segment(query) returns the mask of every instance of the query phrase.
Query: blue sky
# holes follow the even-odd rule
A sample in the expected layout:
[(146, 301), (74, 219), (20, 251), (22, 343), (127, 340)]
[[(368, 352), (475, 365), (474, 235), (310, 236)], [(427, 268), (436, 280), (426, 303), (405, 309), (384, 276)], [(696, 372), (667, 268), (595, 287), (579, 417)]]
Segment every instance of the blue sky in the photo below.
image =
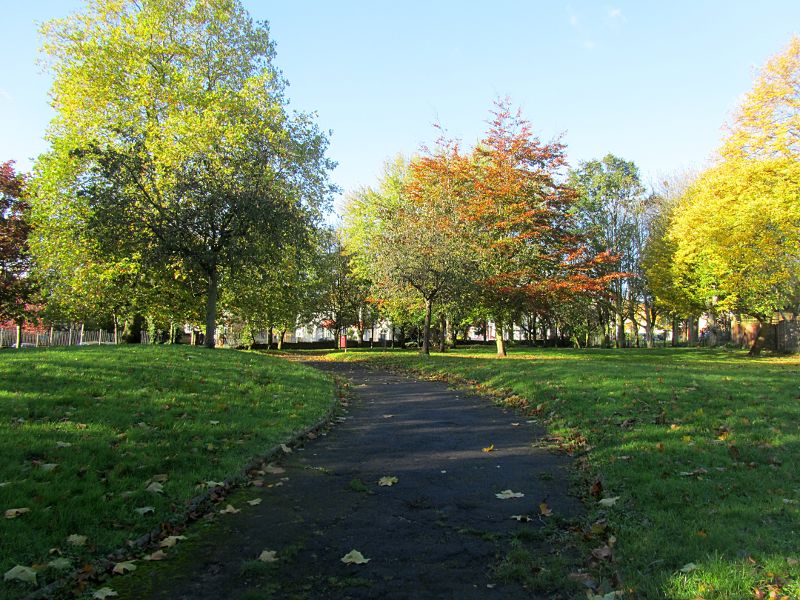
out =
[[(268, 19), (277, 47), (277, 64), (291, 84), (287, 93), (294, 108), (317, 112), (321, 128), (332, 131), (330, 154), (339, 164), (332, 178), (345, 191), (375, 182), (385, 161), (398, 153), (410, 154), (436, 137), (432, 124), (439, 121), (451, 135), (471, 144), (483, 133), (494, 98), (509, 96), (544, 140), (563, 133), (571, 164), (612, 153), (637, 162), (647, 183), (686, 167), (701, 167), (718, 145), (725, 120), (751, 86), (754, 72), (768, 57), (782, 50), (800, 29), (800, 1), (753, 2), (726, 1), (616, 2), (449, 1), (275, 1), (243, 0), (255, 19)], [(0, 0), (0, 55), (4, 57), (0, 80), (0, 160), (15, 159), (22, 171), (30, 168), (32, 158), (47, 149), (42, 137), (51, 115), (47, 98), (49, 79), (35, 64), (39, 43), (36, 22), (69, 14), (82, 6), (79, 0)]]

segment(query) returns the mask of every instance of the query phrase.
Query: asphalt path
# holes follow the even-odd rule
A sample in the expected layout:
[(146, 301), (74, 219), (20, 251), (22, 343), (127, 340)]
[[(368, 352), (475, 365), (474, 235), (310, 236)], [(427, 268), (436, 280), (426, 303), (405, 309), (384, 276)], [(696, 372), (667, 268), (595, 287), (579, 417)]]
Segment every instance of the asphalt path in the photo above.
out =
[[(557, 515), (570, 516), (581, 510), (578, 501), (568, 495), (568, 460), (534, 444), (541, 431), (514, 412), (439, 382), (421, 381), (349, 363), (320, 362), (308, 364), (350, 379), (352, 393), (349, 405), (334, 427), (294, 450), (263, 476), (265, 486), (254, 490), (263, 501), (256, 506), (241, 506), (241, 513), (220, 515), (214, 525), (175, 562), (133, 579), (133, 585), (120, 597), (161, 599), (280, 598), (337, 599), (448, 599), (537, 598), (517, 584), (496, 580), (492, 568), (506, 555), (512, 536), (523, 528), (541, 528), (546, 518), (539, 516), (539, 504), (544, 501)], [(370, 561), (360, 565), (343, 563), (340, 559), (355, 549)], [(253, 561), (265, 550), (273, 550), (278, 561), (262, 566)], [(495, 495), (509, 489), (525, 496), (501, 500)], [(382, 486), (377, 483), (386, 476), (398, 479), (393, 485)], [(530, 515), (531, 522), (518, 522), (511, 515)]]

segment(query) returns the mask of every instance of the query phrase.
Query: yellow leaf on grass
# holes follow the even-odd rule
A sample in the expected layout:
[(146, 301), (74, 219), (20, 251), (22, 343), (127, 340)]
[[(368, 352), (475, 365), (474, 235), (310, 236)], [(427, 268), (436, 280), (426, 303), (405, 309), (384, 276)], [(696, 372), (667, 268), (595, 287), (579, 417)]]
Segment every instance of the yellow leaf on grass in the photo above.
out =
[(75, 534), (71, 534), (73, 535), (68, 536), (67, 540), (66, 540), (69, 544), (77, 546), (84, 546), (87, 540), (87, 536)]
[(364, 564), (368, 563), (372, 559), (365, 558), (362, 553), (356, 550), (352, 550), (340, 559), (342, 563), (349, 564)]
[(541, 502), (539, 506), (540, 515), (547, 517), (552, 516), (553, 512), (552, 511), (545, 502)]
[(397, 477), (393, 476), (383, 476), (378, 481), (378, 486), (391, 486), (395, 484), (399, 481)]
[(258, 559), (259, 561), (269, 563), (276, 562), (280, 559), (277, 558), (277, 551), (265, 550), (259, 555)]
[(13, 519), (23, 514), (30, 512), (30, 508), (13, 508), (5, 511), (5, 519)]
[(153, 493), (163, 493), (163, 485), (157, 481), (153, 481), (144, 489), (147, 491)]
[(177, 536), (169, 536), (162, 540), (159, 544), (161, 548), (167, 548), (174, 547), (178, 541), (184, 540), (187, 538), (181, 534)]
[(124, 574), (136, 570), (136, 566), (133, 561), (125, 561), (116, 563), (112, 570), (113, 574)]
[(493, 451), (494, 450), (494, 446), (495, 445), (491, 444), (487, 447), (482, 448), (482, 451), (486, 453), (489, 453)]
[(36, 572), (32, 569), (28, 567), (19, 565), (13, 567), (4, 574), (4, 581), (10, 581), (17, 580), (26, 583), (31, 583), (36, 584)]
[(519, 498), (524, 497), (524, 493), (518, 492), (513, 492), (512, 490), (508, 489), (495, 494), (498, 499), (502, 499)]

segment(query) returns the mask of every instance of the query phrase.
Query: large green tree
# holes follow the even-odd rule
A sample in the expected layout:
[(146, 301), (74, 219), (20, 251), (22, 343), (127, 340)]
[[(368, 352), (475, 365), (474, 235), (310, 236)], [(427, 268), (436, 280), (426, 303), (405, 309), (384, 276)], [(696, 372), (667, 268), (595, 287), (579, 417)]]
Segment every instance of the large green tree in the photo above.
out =
[(44, 212), (55, 215), (71, 203), (86, 197), (86, 222), (103, 255), (118, 260), (135, 260), (147, 270), (175, 267), (185, 276), (205, 281), (206, 346), (214, 347), (220, 281), (231, 278), (243, 264), (265, 264), (280, 253), (284, 239), (298, 240), (310, 234), (331, 192), (325, 175), (332, 164), (323, 156), (327, 142), (308, 115), (289, 114), (283, 92), (285, 82), (272, 64), (274, 49), (266, 23), (254, 23), (237, 0), (92, 0), (84, 13), (44, 25), (44, 52), (54, 76), (52, 99), (57, 114), (48, 133), (54, 149), (39, 168), (49, 178), (54, 170), (71, 178), (69, 190), (54, 207), (52, 198), (40, 198)]

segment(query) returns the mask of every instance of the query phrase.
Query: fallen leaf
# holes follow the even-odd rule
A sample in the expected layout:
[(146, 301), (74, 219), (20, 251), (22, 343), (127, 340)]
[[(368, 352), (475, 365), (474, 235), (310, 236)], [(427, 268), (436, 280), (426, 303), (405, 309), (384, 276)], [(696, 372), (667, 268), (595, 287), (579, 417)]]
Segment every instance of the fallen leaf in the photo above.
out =
[(70, 569), (72, 565), (70, 560), (66, 558), (60, 557), (46, 563), (50, 567), (59, 570), (63, 570)]
[(547, 517), (552, 516), (552, 511), (545, 502), (541, 502), (539, 506), (540, 515)]
[(169, 536), (165, 538), (160, 542), (159, 546), (162, 548), (170, 548), (175, 546), (178, 541), (185, 540), (187, 536), (179, 535), (177, 536)]
[(292, 453), (292, 449), (290, 448), (285, 444), (281, 444), (280, 447), (284, 453), (288, 454)]
[(231, 504), (227, 504), (225, 508), (218, 513), (222, 514), (235, 514), (240, 512), (240, 510), (235, 508)]
[(73, 535), (68, 536), (67, 540), (66, 540), (69, 544), (77, 546), (84, 546), (87, 540), (87, 536), (75, 534), (71, 534)]
[(589, 492), (591, 496), (599, 498), (601, 496), (603, 488), (601, 480), (596, 480), (591, 486)]
[(517, 427), (521, 424), (518, 422), (513, 422), (512, 421), (511, 426), (516, 427)]
[(385, 419), (393, 418), (395, 416), (392, 414), (385, 414), (381, 416)]
[(48, 472), (52, 471), (59, 466), (55, 463), (44, 463), (39, 466), (40, 469), (46, 472)]
[(168, 475), (166, 474), (157, 474), (152, 477), (151, 476), (151, 481), (162, 483), (166, 482), (168, 479)]
[(663, 453), (665, 449), (664, 443), (660, 442), (656, 444), (656, 447), (657, 451)]
[(601, 506), (608, 507), (614, 506), (619, 498), (620, 497), (609, 497), (611, 498), (606, 498), (602, 499), (598, 502)]
[(151, 506), (146, 506), (134, 509), (134, 512), (138, 513), (140, 515), (144, 515), (150, 513), (155, 512), (155, 508)]
[(511, 515), (510, 519), (511, 518), (516, 520), (519, 522), (529, 522), (532, 520), (530, 516), (526, 515)]
[(136, 566), (133, 561), (125, 561), (116, 563), (112, 570), (113, 574), (124, 574), (136, 570)]
[(36, 584), (36, 572), (32, 569), (28, 567), (19, 565), (13, 567), (4, 574), (4, 580), (7, 581), (17, 580), (26, 583), (31, 583)]
[(680, 572), (687, 573), (691, 572), (697, 569), (698, 568), (696, 564), (691, 562), (690, 563), (686, 563), (682, 568), (681, 566)]
[(787, 557), (786, 561), (789, 566), (796, 566), (800, 561), (797, 560), (799, 559), (791, 558), (792, 557), (788, 558)]
[(486, 453), (492, 452), (494, 450), (494, 446), (495, 445), (491, 444), (487, 447), (482, 448), (482, 451)]
[(208, 422), (213, 426), (219, 425), (220, 421), (216, 420), (212, 420)]
[(263, 471), (266, 473), (273, 474), (281, 474), (285, 472), (285, 469), (281, 467), (270, 464), (263, 467)]
[(394, 476), (383, 476), (378, 481), (378, 486), (391, 486), (398, 483), (398, 478)]
[(498, 499), (504, 499), (517, 498), (524, 497), (524, 493), (518, 492), (514, 492), (509, 489), (508, 490), (504, 490), (499, 493), (495, 494)]
[(276, 551), (269, 550), (265, 550), (259, 555), (258, 559), (259, 561), (268, 563), (277, 562), (278, 560)]
[(610, 560), (612, 555), (612, 551), (611, 547), (607, 545), (603, 545), (603, 546), (596, 548), (591, 551), (592, 556), (593, 556), (599, 560)]
[(209, 488), (219, 487), (223, 487), (225, 483), (221, 482), (218, 482), (210, 480), (205, 482), (206, 486)]
[(56, 443), (56, 447), (61, 448), (68, 448), (72, 446), (72, 444), (71, 443), (58, 441)]
[(10, 509), (7, 509), (4, 514), (6, 519), (13, 519), (23, 514), (30, 512), (30, 508), (14, 508)]
[(94, 592), (92, 596), (93, 599), (104, 600), (105, 598), (114, 597), (118, 596), (118, 593), (112, 589), (107, 587), (104, 587)]
[(167, 558), (167, 554), (162, 550), (157, 550), (151, 554), (143, 556), (143, 559), (147, 561), (159, 561)]
[(352, 550), (340, 559), (342, 563), (349, 564), (365, 564), (371, 560), (364, 557), (361, 552), (356, 550)]
[(697, 531), (695, 535), (703, 538), (707, 537), (708, 535), (706, 531), (702, 529), (701, 529)]
[(144, 490), (153, 493), (163, 493), (163, 486), (160, 482), (152, 481)]
[(262, 499), (261, 498), (258, 498), (247, 501), (247, 502), (249, 505), (254, 506), (259, 505), (262, 501)]

